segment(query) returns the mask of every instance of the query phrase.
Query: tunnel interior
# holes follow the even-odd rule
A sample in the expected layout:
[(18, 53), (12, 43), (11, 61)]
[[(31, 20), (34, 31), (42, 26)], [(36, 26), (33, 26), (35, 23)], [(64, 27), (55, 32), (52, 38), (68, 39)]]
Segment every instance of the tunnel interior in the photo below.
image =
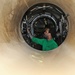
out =
[(24, 13), (21, 23), (20, 27), (21, 31), (21, 33), (24, 39), (27, 43), (27, 44), (36, 49), (41, 50), (42, 50), (42, 46), (39, 45), (31, 41), (31, 40), (27, 32), (27, 28), (29, 28), (32, 35), (36, 37), (42, 39), (40, 38), (44, 38), (44, 34), (43, 36), (44, 30), (45, 28), (49, 28), (50, 30), (51, 35), (52, 33), (52, 38), (55, 40), (58, 45), (58, 46), (62, 44), (66, 38), (68, 33), (69, 25), (68, 18), (68, 14), (63, 11), (62, 9), (55, 5), (50, 3), (40, 3), (36, 4), (32, 6)]

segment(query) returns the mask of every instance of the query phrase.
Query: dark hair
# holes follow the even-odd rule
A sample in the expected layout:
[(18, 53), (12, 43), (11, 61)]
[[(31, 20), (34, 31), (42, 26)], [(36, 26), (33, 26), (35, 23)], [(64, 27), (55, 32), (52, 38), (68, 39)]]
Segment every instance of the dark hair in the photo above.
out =
[(50, 29), (48, 28), (46, 28), (45, 27), (44, 32), (48, 29), (49, 29), (50, 32)]

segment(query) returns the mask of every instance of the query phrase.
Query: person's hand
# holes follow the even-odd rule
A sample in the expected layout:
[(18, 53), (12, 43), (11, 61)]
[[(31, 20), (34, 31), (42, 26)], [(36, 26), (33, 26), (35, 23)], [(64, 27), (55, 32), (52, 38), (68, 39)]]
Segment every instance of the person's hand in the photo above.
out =
[(33, 37), (30, 32), (29, 29), (30, 28), (27, 28), (27, 32), (31, 40)]
[(28, 27), (27, 30), (28, 34), (30, 32)]

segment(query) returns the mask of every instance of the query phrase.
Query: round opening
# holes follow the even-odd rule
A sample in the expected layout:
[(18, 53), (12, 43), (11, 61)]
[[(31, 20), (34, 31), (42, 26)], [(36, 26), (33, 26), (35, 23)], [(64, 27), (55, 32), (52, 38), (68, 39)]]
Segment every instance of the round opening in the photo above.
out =
[(40, 3), (35, 5), (34, 5), (27, 10), (23, 16), (21, 23), (21, 32), (23, 37), (27, 44), (36, 49), (36, 50), (47, 51), (52, 50), (56, 48), (62, 44), (66, 38), (68, 33), (68, 30), (69, 26), (68, 28), (69, 23), (68, 22), (68, 18), (67, 18), (68, 16), (62, 9), (55, 5), (50, 3)]

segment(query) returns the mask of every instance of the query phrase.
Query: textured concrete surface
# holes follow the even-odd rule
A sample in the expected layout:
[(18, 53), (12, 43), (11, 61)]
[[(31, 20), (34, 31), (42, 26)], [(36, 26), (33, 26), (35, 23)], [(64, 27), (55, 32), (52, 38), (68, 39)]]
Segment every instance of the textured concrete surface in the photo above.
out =
[[(43, 0), (0, 0), (0, 75), (75, 75), (75, 0)], [(64, 11), (70, 15), (69, 18), (69, 32), (67, 37), (64, 43), (58, 48), (52, 51), (46, 52), (40, 52), (33, 49), (27, 45), (24, 41), (20, 32), (20, 24), (22, 17), (24, 13), (28, 8), (34, 4), (39, 3), (41, 2), (49, 2), (57, 5), (63, 9)]]

